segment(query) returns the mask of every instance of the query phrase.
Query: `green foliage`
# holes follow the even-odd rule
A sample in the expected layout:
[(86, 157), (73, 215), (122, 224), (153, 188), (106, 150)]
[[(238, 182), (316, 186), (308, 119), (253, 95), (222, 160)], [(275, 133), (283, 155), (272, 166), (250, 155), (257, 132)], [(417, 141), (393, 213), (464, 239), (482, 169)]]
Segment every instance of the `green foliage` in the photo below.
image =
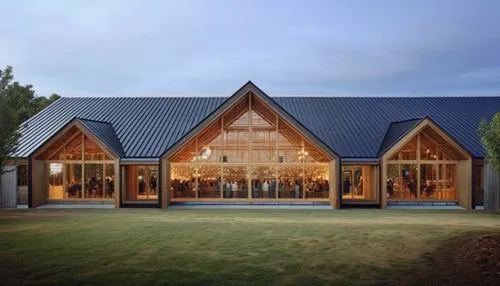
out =
[(486, 152), (486, 158), (490, 164), (492, 164), (500, 174), (500, 112), (497, 112), (491, 121), (483, 120), (480, 124), (478, 131), (479, 135), (481, 136), (481, 140)]
[(59, 98), (61, 97), (56, 94), (52, 94), (49, 98), (36, 96), (32, 85), (22, 85), (18, 82), (14, 81), (14, 78), (11, 66), (7, 66), (4, 70), (0, 70), (0, 159), (0, 170), (3, 170), (3, 162), (15, 149), (20, 135), (18, 128), (22, 122), (27, 120), (41, 110)]

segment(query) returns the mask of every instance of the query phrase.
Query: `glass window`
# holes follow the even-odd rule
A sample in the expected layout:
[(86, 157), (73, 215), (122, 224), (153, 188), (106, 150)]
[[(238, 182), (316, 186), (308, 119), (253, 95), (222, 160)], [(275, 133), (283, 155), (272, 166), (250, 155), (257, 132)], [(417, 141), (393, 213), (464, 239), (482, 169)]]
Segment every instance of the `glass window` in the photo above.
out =
[(376, 187), (377, 167), (375, 166), (342, 166), (342, 198), (347, 200), (351, 199), (376, 200), (376, 193), (377, 185)]
[(158, 166), (138, 166), (137, 171), (137, 199), (147, 199), (145, 200), (154, 199), (158, 199)]
[(59, 163), (49, 163), (49, 188), (48, 186), (49, 194), (49, 199), (63, 199), (63, 164)]
[(94, 160), (92, 161), (99, 160), (106, 160), (105, 152), (98, 146), (99, 145), (85, 135), (85, 160)]
[(65, 164), (66, 176), (66, 198), (74, 199), (75, 198), (82, 198), (82, 164)]
[(80, 134), (74, 138), (68, 143), (65, 145), (66, 157), (67, 160), (82, 160), (83, 144), (83, 139), (81, 134)]
[(105, 164), (105, 190), (104, 197), (107, 198), (114, 198), (115, 186), (115, 165), (113, 164)]
[(223, 168), (223, 182), (224, 198), (233, 198), (248, 199), (248, 192), (247, 171), (247, 167), (243, 166), (228, 166)]
[(197, 170), (192, 166), (171, 166), (171, 198), (196, 198), (196, 176)]
[(27, 165), (18, 165), (17, 168), (17, 186), (20, 187), (27, 186), (28, 184), (28, 178)]
[(305, 198), (320, 198), (325, 199), (329, 198), (329, 194), (328, 167), (326, 166), (307, 166), (307, 164), (304, 168), (304, 178)]
[(305, 195), (303, 185), (304, 184), (303, 179), (303, 167), (299, 166), (280, 166), (278, 169), (278, 174), (280, 194), (280, 198), (292, 198), (297, 199), (304, 198)]
[(205, 166), (201, 165), (197, 166), (198, 188), (198, 198), (221, 198), (220, 180), (221, 174), (221, 167), (217, 166), (209, 165)]
[[(187, 198), (258, 199), (300, 199), (307, 198), (325, 199), (329, 197), (328, 164), (329, 159), (287, 123), (257, 98), (251, 95), (243, 100), (234, 104), (233, 108), (225, 113), (178, 152), (171, 157), (171, 183), (172, 198), (177, 199)], [(311, 186), (306, 190), (303, 169), (307, 170), (307, 181)], [(192, 187), (188, 184), (194, 186), (195, 192), (191, 192)]]
[(415, 136), (414, 138), (409, 141), (406, 145), (399, 150), (399, 152), (394, 155), (390, 160), (416, 160), (417, 158), (417, 137)]
[(86, 163), (88, 164), (84, 164), (84, 178), (85, 182), (84, 187), (84, 198), (99, 199), (104, 198), (104, 186), (103, 181), (104, 177), (103, 172), (103, 164), (90, 164)]
[(252, 177), (252, 198), (259, 199), (276, 199), (276, 172), (275, 167), (271, 166), (253, 166), (251, 175)]
[(387, 167), (387, 194), (389, 199), (402, 200), (412, 200), (417, 198), (417, 179), (416, 181), (417, 167), (419, 165), (413, 164), (389, 164)]
[(420, 193), (421, 191), (420, 197), (423, 199), (433, 199), (437, 197), (438, 190), (438, 184), (437, 171), (439, 165), (435, 164), (420, 164)]

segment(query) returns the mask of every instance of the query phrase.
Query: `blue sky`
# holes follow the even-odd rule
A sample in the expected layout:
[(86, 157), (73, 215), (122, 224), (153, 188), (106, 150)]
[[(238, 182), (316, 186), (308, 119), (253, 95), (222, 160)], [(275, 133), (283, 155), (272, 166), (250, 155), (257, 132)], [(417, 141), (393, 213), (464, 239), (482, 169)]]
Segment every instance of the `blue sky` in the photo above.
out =
[(271, 96), (290, 95), (377, 96), (467, 96), (500, 95), (500, 1), (481, 0), (419, 1), (197, 1), (0, 1), (0, 66), (12, 65), (18, 81), (32, 84), (39, 95), (48, 95), (54, 92), (66, 96), (198, 96), (229, 95), (250, 79)]

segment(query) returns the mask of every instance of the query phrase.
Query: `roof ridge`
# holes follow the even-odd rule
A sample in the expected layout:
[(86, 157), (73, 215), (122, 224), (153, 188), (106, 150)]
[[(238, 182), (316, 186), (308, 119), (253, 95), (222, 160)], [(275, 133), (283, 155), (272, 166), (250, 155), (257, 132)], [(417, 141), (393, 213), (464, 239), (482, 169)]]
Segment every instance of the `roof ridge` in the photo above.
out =
[(75, 119), (77, 120), (81, 120), (88, 121), (92, 122), (103, 123), (107, 124), (112, 125), (112, 123), (108, 121), (104, 121), (92, 119), (83, 118), (78, 116), (76, 116), (72, 119), (75, 120)]
[(417, 117), (409, 119), (394, 121), (393, 120), (390, 124), (404, 123), (406, 122), (420, 120), (424, 120), (425, 118), (429, 118), (429, 116), (423, 116), (421, 117)]
[[(275, 98), (282, 98), (286, 99), (293, 98), (321, 99), (322, 98), (350, 99), (467, 99), (490, 98), (499, 99), (500, 95), (470, 96), (382, 96), (384, 95), (376, 96), (377, 95), (371, 96), (346, 96), (324, 95), (296, 95), (298, 96), (290, 95), (278, 95), (270, 96), (268, 97)], [(60, 97), (63, 99), (150, 99), (181, 98), (228, 98), (231, 96), (225, 95), (218, 95), (198, 96), (167, 95), (163, 96), (95, 96), (75, 96), (77, 97), (68, 96)]]

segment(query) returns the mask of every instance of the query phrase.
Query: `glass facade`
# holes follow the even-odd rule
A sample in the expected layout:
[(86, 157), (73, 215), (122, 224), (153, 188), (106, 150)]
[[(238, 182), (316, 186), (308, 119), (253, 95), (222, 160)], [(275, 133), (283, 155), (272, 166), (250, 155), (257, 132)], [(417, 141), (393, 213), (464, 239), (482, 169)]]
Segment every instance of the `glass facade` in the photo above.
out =
[(457, 193), (457, 165), (460, 160), (466, 159), (463, 155), (440, 136), (431, 127), (425, 127), (422, 131), (399, 150), (387, 161), (386, 195), (389, 200), (433, 200), (454, 201), (458, 200)]
[[(131, 165), (129, 166), (125, 166), (125, 171), (126, 183), (123, 187), (125, 201), (158, 201), (159, 183), (158, 165)], [(183, 193), (187, 193), (189, 191), (182, 188)], [(184, 186), (184, 182), (183, 180), (182, 186)]]
[(171, 157), (171, 200), (206, 199), (238, 199), (242, 200), (295, 199), (305, 199), (328, 200), (330, 187), (328, 163), (329, 159), (259, 99), (250, 95), (234, 105), (233, 107), (205, 129), (178, 152)]
[(377, 200), (377, 182), (378, 170), (377, 166), (367, 165), (363, 166), (363, 165), (358, 166), (355, 165), (351, 166), (342, 166), (342, 200), (368, 200), (373, 201)]
[(52, 152), (48, 157), (47, 164), (49, 176), (48, 199), (53, 200), (78, 199), (97, 199), (102, 200), (114, 198), (115, 173), (115, 167), (113, 159), (101, 148), (87, 136), (78, 131), (73, 131), (75, 132), (66, 136), (71, 137), (60, 146), (49, 148), (48, 151)]

